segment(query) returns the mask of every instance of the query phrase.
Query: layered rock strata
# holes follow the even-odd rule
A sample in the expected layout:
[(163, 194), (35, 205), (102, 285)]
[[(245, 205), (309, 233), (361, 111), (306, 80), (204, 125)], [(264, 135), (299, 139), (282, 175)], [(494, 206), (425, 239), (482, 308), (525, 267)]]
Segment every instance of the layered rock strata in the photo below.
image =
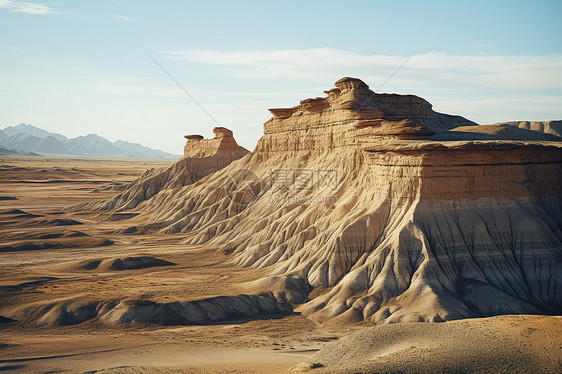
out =
[(274, 117), (264, 124), (264, 134), (254, 151), (201, 181), (179, 189), (165, 189), (139, 207), (151, 215), (151, 225), (163, 233), (194, 232), (188, 243), (219, 246), (233, 265), (269, 268), (270, 274), (300, 279), (316, 288), (330, 288), (326, 292), (301, 306), (300, 311), (317, 318), (381, 321), (436, 321), (510, 313), (560, 314), (562, 310), (562, 150), (560, 143), (499, 141), (435, 141), (434, 134), (461, 126), (477, 125), (461, 117), (434, 112), (427, 101), (412, 95), (374, 94), (362, 80), (344, 78), (336, 82), (336, 88), (326, 91), (327, 97), (303, 100), (297, 107), (271, 110)]
[(220, 153), (237, 152), (248, 152), (244, 147), (239, 146), (233, 136), (233, 132), (227, 128), (221, 127), (215, 127), (213, 130), (215, 136), (210, 139), (205, 139), (200, 135), (186, 135), (187, 142), (184, 148), (184, 153), (183, 158), (201, 158), (213, 156)]

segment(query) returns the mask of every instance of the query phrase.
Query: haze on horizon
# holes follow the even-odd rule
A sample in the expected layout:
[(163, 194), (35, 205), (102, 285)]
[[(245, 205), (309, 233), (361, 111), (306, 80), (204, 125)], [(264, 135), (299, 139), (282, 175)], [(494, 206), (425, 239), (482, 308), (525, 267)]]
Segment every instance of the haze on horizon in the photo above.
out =
[(460, 115), (483, 124), (511, 120), (562, 120), (562, 26), (558, 20), (562, 7), (559, 1), (430, 2), (344, 1), (208, 1), (204, 2), (108, 1), (88, 2), (61, 0), (56, 2), (0, 0), (0, 23), (4, 26), (0, 38), (0, 112), (0, 128), (24, 122), (71, 137), (94, 132), (112, 141), (122, 139), (177, 154), (183, 147), (185, 134), (198, 133), (210, 138), (215, 124), (148, 56), (153, 55), (220, 124), (233, 130), (239, 143), (252, 150), (262, 131), (262, 125), (270, 116), (267, 108), (295, 106), (304, 97), (324, 96), (322, 90), (343, 76), (358, 76), (375, 90), (409, 57), (407, 64), (382, 88), (382, 92), (411, 93), (427, 99), (437, 111)]

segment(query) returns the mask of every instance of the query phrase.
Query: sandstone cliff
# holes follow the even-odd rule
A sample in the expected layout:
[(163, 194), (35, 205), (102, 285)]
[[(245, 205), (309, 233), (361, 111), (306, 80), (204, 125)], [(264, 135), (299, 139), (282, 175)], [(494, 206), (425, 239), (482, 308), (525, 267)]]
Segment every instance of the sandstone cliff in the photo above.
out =
[(562, 313), (562, 146), (558, 142), (477, 141), (471, 140), (439, 141), (434, 134), (462, 126), (477, 125), (463, 118), (434, 112), (427, 101), (412, 95), (374, 94), (361, 80), (343, 77), (325, 97), (305, 100), (293, 108), (271, 109), (273, 117), (264, 124), (264, 134), (253, 152), (214, 173), (204, 180), (179, 190), (163, 187), (158, 194), (137, 208), (151, 215), (150, 226), (164, 233), (194, 232), (188, 243), (214, 245), (223, 250), (231, 264), (266, 268), (274, 277), (257, 285), (267, 291), (284, 276), (326, 291), (309, 301), (302, 294), (300, 311), (313, 317), (379, 321), (436, 321), (510, 313)]
[(215, 127), (213, 130), (215, 137), (210, 139), (205, 139), (200, 135), (186, 135), (187, 142), (184, 148), (184, 153), (183, 158), (200, 158), (213, 156), (221, 153), (236, 152), (249, 153), (246, 149), (238, 145), (233, 136), (233, 132), (223, 127)]

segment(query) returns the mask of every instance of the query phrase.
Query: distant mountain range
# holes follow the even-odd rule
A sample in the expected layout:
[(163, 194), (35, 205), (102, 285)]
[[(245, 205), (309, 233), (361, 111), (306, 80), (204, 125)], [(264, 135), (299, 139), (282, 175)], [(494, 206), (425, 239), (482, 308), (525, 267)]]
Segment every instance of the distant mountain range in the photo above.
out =
[[(2, 130), (7, 136), (10, 136), (20, 134), (29, 134), (39, 138), (51, 136), (60, 141), (69, 140), (66, 136), (56, 133), (52, 133), (29, 124), (22, 123), (16, 126), (9, 126)], [(0, 133), (0, 139), (2, 136)]]
[(140, 144), (119, 140), (112, 142), (96, 134), (90, 134), (73, 138), (68, 138), (64, 135), (47, 131), (32, 125), (22, 123), (16, 126), (9, 126), (0, 131), (0, 155), (15, 154), (47, 154), (89, 156), (124, 157), (157, 158), (176, 158), (180, 156), (172, 154), (159, 150), (146, 147)]

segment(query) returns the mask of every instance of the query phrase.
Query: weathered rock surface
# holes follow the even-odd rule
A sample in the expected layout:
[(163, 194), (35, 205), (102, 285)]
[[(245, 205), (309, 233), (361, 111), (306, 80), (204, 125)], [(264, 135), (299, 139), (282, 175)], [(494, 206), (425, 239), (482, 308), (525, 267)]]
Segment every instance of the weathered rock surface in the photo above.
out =
[(220, 153), (235, 152), (248, 152), (246, 149), (238, 145), (234, 139), (232, 131), (223, 127), (215, 127), (213, 130), (215, 137), (210, 139), (205, 139), (200, 135), (186, 135), (187, 142), (184, 148), (184, 153), (183, 158), (198, 158), (209, 157)]
[(124, 191), (110, 200), (97, 202), (90, 204), (83, 204), (72, 209), (79, 210), (85, 210), (89, 209), (98, 210), (128, 210), (134, 208), (142, 202), (151, 198), (163, 190), (169, 190), (182, 187), (193, 183), (216, 171), (221, 169), (247, 154), (248, 150), (238, 145), (235, 140), (231, 131), (223, 127), (214, 128), (215, 137), (211, 139), (204, 139), (199, 135), (186, 135), (187, 142), (184, 148), (184, 155), (177, 163), (165, 169), (152, 169), (147, 171), (137, 179), (125, 187)]
[[(272, 109), (273, 118), (264, 124), (264, 134), (253, 152), (210, 175), (204, 180), (178, 190), (162, 185), (158, 194), (137, 208), (151, 215), (150, 226), (164, 233), (194, 232), (188, 243), (213, 245), (222, 248), (234, 265), (268, 268), (271, 275), (283, 275), (302, 280), (314, 287), (330, 289), (302, 305), (299, 310), (316, 318), (339, 318), (348, 321), (437, 321), (512, 313), (560, 314), (562, 310), (562, 149), (560, 142), (496, 141), (437, 141), (434, 134), (462, 126), (477, 125), (463, 118), (434, 112), (429, 103), (419, 97), (373, 93), (359, 79), (343, 78), (322, 98), (303, 100), (296, 108)], [(278, 282), (274, 284), (276, 295), (281, 295)], [(290, 298), (297, 300), (294, 284)], [(178, 163), (174, 172), (181, 173), (183, 167)]]
[(548, 134), (557, 136), (562, 138), (562, 120), (553, 120), (549, 121), (517, 121), (501, 123), (495, 125), (507, 125), (536, 132)]

